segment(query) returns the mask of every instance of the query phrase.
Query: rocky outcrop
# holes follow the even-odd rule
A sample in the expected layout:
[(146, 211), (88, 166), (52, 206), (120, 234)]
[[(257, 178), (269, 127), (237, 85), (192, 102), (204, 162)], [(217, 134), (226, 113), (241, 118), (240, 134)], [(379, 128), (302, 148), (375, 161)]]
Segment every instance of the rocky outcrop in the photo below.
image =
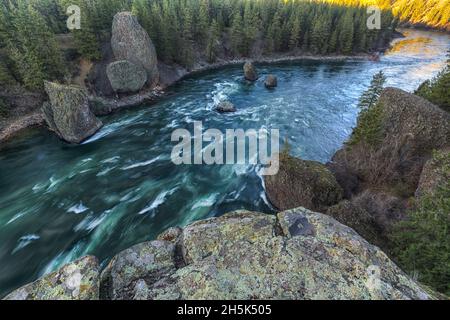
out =
[(267, 76), (264, 83), (266, 88), (273, 88), (277, 87), (278, 83), (277, 77), (271, 74)]
[(388, 189), (397, 189), (396, 192), (406, 196), (413, 195), (418, 185), (423, 166), (431, 157), (432, 151), (442, 149), (450, 145), (450, 115), (436, 106), (424, 99), (399, 89), (387, 88), (382, 93), (379, 101), (382, 117), (378, 127), (379, 135), (383, 139), (376, 145), (367, 145), (364, 141), (356, 144), (347, 146), (335, 154), (329, 166), (344, 189), (347, 197), (358, 193), (367, 188)]
[(151, 88), (159, 82), (158, 64), (156, 50), (149, 36), (139, 23), (136, 17), (130, 12), (119, 12), (114, 17), (112, 27), (112, 31), (111, 46), (116, 60), (127, 60), (137, 65), (141, 66), (146, 70), (148, 84)]
[(56, 271), (47, 275), (40, 279), (34, 282), (16, 290), (4, 298), (6, 300), (99, 300), (99, 265), (97, 259), (91, 256), (87, 256), (78, 260), (68, 264)]
[(45, 89), (49, 98), (49, 103), (43, 104), (43, 109), (44, 117), (50, 129), (54, 131), (64, 140), (70, 143), (79, 143), (93, 135), (101, 128), (102, 124), (91, 111), (89, 105), (88, 96), (86, 90), (75, 86), (68, 86), (49, 82), (45, 82)]
[(404, 218), (410, 200), (415, 194), (422, 194), (423, 190), (432, 189), (435, 181), (440, 180), (435, 174), (433, 162), (427, 162), (432, 156), (433, 150), (449, 149), (450, 143), (450, 115), (429, 102), (417, 96), (395, 88), (387, 88), (382, 93), (377, 106), (382, 117), (378, 120), (374, 119), (373, 123), (379, 122), (371, 131), (377, 130), (380, 141), (375, 144), (369, 144), (364, 141), (349, 144), (335, 154), (331, 162), (327, 165), (333, 173), (344, 191), (344, 195), (350, 202), (352, 206), (362, 210), (359, 219), (365, 220), (367, 215), (363, 212), (368, 212), (377, 226), (371, 230), (379, 230), (377, 238), (373, 238), (370, 230), (365, 230), (360, 226), (356, 226), (353, 217), (344, 217), (330, 210), (330, 213), (344, 223), (352, 226), (364, 236), (383, 247), (386, 242), (385, 235), (391, 231), (393, 225)]
[(372, 244), (379, 246), (383, 245), (387, 239), (379, 239), (383, 234), (379, 226), (376, 222), (374, 217), (368, 212), (366, 208), (357, 201), (352, 202), (347, 200), (343, 200), (338, 204), (331, 207), (325, 213), (330, 216), (353, 229), (365, 239)]
[(295, 208), (301, 206), (316, 211), (326, 211), (328, 207), (335, 205), (342, 199), (342, 190), (332, 173), (323, 164), (313, 161), (306, 161), (292, 157), (283, 153), (280, 157), (280, 167), (279, 172), (275, 175), (264, 177), (267, 197), (274, 206), (280, 210), (285, 210)]
[(244, 65), (243, 70), (244, 68), (244, 75), (245, 79), (252, 82), (257, 80), (258, 79), (258, 75), (255, 67), (253, 63), (249, 61), (247, 61)]
[(222, 113), (235, 112), (236, 110), (235, 106), (230, 102), (228, 101), (222, 101), (217, 105), (215, 109), (219, 112)]
[(106, 72), (109, 80), (114, 91), (120, 93), (133, 93), (139, 91), (144, 86), (147, 81), (147, 75), (146, 70), (142, 67), (131, 62), (126, 60), (121, 60), (112, 63), (108, 65)]
[(434, 194), (435, 191), (446, 182), (450, 181), (450, 178), (446, 172), (443, 168), (450, 168), (450, 148), (445, 149), (437, 151), (433, 158), (427, 161), (423, 168), (420, 178), (418, 187), (415, 193), (416, 198), (419, 198), (425, 195), (430, 194)]
[[(378, 248), (368, 243), (354, 231), (328, 216), (298, 208), (280, 213), (276, 216), (244, 211), (238, 211), (219, 217), (196, 222), (184, 228), (173, 228), (162, 234), (158, 240), (139, 244), (118, 254), (111, 261), (101, 274), (100, 299), (306, 299), (433, 299), (434, 294), (411, 279), (404, 273)], [(40, 298), (60, 287), (60, 282), (46, 282), (46, 286), (41, 286), (41, 295), (34, 295), (29, 298)], [(87, 287), (95, 289), (96, 266), (92, 265), (92, 271), (86, 270), (92, 280)], [(20, 289), (8, 297), (20, 297)], [(88, 275), (82, 274), (82, 279), (88, 279)], [(92, 289), (92, 298), (97, 297)]]

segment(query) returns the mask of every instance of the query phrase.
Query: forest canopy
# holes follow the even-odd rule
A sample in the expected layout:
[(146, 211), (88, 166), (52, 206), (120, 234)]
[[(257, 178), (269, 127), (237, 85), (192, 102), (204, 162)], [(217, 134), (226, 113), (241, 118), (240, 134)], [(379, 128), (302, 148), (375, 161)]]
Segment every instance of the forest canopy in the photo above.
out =
[[(450, 12), (447, 0), (251, 0), (0, 0), (0, 84), (18, 83), (32, 90), (40, 90), (44, 79), (62, 79), (67, 71), (64, 58), (55, 36), (61, 34), (72, 33), (74, 45), (78, 54), (82, 58), (93, 61), (102, 59), (101, 45), (109, 41), (112, 19), (117, 12), (125, 10), (132, 11), (149, 34), (155, 44), (159, 59), (167, 63), (176, 63), (189, 68), (199, 61), (214, 62), (220, 58), (227, 59), (245, 57), (265, 56), (284, 53), (326, 55), (338, 54), (347, 55), (364, 52), (371, 52), (383, 47), (391, 38), (398, 19), (443, 28), (447, 27)], [(368, 14), (366, 7), (374, 4), (382, 8), (382, 30), (368, 30), (367, 25)], [(78, 5), (81, 10), (81, 30), (68, 31), (66, 10), (71, 5)]]
[(0, 0), (0, 53), (2, 57), (0, 67), (0, 81), (15, 81), (31, 89), (40, 89), (43, 79), (59, 79), (65, 72), (62, 55), (54, 35), (68, 32), (66, 25), (66, 10), (69, 5), (78, 5), (81, 9), (81, 29), (72, 31), (77, 52), (83, 59), (98, 60), (102, 58), (101, 49), (103, 43), (109, 41), (112, 19), (117, 12), (125, 10), (132, 11), (149, 34), (156, 46), (159, 59), (168, 63), (177, 63), (189, 68), (197, 61), (215, 62), (218, 57), (227, 58), (260, 56), (286, 52), (320, 54), (350, 54), (375, 50), (390, 40), (396, 19), (388, 9), (382, 13), (382, 30), (369, 30), (366, 25), (368, 14), (364, 6), (346, 6), (318, 1), (250, 0), (46, 0)]

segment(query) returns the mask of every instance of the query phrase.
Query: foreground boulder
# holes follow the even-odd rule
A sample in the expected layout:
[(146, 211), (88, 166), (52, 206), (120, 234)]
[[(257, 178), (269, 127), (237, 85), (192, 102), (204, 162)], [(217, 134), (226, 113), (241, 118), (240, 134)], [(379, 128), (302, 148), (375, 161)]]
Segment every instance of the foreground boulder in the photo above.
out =
[(266, 78), (264, 83), (266, 88), (273, 88), (277, 87), (278, 83), (277, 77), (273, 75), (268, 75)]
[(139, 66), (141, 66), (147, 71), (147, 82), (149, 86), (155, 86), (159, 80), (158, 64), (156, 50), (148, 34), (139, 23), (136, 16), (135, 16), (130, 12), (119, 12), (114, 17), (112, 27), (112, 31), (111, 46), (116, 60), (127, 60)]
[(144, 86), (147, 81), (147, 74), (145, 69), (141, 66), (130, 62), (126, 60), (120, 60), (112, 63), (108, 65), (106, 72), (109, 80), (114, 91), (120, 93), (133, 93), (139, 91)]
[(248, 62), (245, 63), (243, 68), (244, 70), (244, 76), (246, 80), (254, 82), (255, 81), (258, 79), (258, 75), (255, 67), (253, 63), (248, 61)]
[(264, 177), (267, 196), (269, 200), (278, 210), (285, 210), (295, 208), (301, 206), (311, 210), (324, 212), (327, 208), (336, 204), (342, 199), (342, 190), (332, 173), (323, 164), (313, 161), (306, 161), (292, 157), (286, 154), (280, 154), (280, 167), (279, 172), (275, 175)]
[(235, 106), (230, 102), (228, 101), (222, 101), (217, 105), (216, 110), (217, 111), (221, 113), (235, 112), (236, 110)]
[[(275, 216), (245, 211), (238, 211), (219, 217), (196, 222), (183, 229), (173, 228), (162, 234), (159, 240), (139, 244), (118, 254), (111, 261), (101, 275), (100, 299), (303, 299), (434, 299), (434, 293), (418, 284), (404, 273), (378, 248), (368, 243), (354, 231), (328, 216), (301, 208), (283, 212)], [(43, 282), (46, 292), (53, 292), (54, 288), (59, 288), (59, 283)], [(18, 297), (19, 290), (8, 297)], [(91, 279), (97, 279), (94, 273)]]
[(43, 111), (44, 117), (50, 129), (54, 131), (64, 140), (70, 143), (79, 143), (96, 133), (102, 126), (102, 122), (96, 118), (90, 109), (88, 97), (86, 90), (76, 86), (68, 86), (50, 82), (45, 82), (45, 90), (49, 98), (49, 103), (43, 104)]
[(99, 265), (97, 259), (91, 256), (87, 256), (64, 266), (60, 269), (47, 275), (40, 279), (17, 290), (5, 297), (5, 300), (99, 300)]

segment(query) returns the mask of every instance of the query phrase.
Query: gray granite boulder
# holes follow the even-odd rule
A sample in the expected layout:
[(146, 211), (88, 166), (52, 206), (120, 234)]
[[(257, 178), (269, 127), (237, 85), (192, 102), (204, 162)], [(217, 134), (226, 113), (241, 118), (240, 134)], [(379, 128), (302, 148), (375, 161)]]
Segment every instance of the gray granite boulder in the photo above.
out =
[(271, 74), (267, 76), (264, 83), (266, 88), (273, 88), (277, 87), (278, 83), (277, 77)]
[(218, 112), (222, 113), (235, 112), (236, 110), (235, 106), (232, 103), (228, 101), (222, 101), (216, 106), (215, 110)]
[(64, 266), (60, 269), (47, 275), (36, 281), (20, 288), (5, 297), (5, 300), (99, 300), (99, 265), (97, 259), (91, 256), (87, 256)]
[(159, 81), (159, 77), (157, 56), (155, 48), (148, 34), (139, 23), (136, 16), (135, 16), (130, 12), (120, 12), (115, 15), (113, 19), (111, 45), (115, 59), (118, 60), (126, 60), (143, 67), (147, 73), (147, 82), (150, 87), (155, 86)]
[(244, 76), (246, 80), (254, 82), (255, 81), (258, 79), (258, 75), (255, 67), (253, 63), (249, 61), (245, 63), (243, 68), (244, 70)]
[(102, 122), (98, 120), (90, 109), (88, 95), (85, 89), (72, 85), (63, 85), (51, 82), (45, 82), (45, 90), (49, 98), (49, 103), (44, 103), (43, 108), (44, 117), (50, 129), (54, 131), (64, 140), (70, 143), (79, 143), (96, 133), (102, 126)]
[(112, 63), (108, 65), (106, 72), (109, 80), (114, 91), (120, 93), (132, 93), (137, 92), (142, 89), (145, 84), (147, 80), (147, 75), (146, 71), (142, 66), (138, 65), (126, 60), (121, 60)]

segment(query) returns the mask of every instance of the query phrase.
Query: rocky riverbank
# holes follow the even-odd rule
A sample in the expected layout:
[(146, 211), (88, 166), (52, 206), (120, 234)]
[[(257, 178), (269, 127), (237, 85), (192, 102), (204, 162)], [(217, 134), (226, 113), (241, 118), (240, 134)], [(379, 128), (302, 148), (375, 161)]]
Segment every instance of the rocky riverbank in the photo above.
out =
[(280, 171), (278, 175), (265, 177), (266, 190), (268, 198), (277, 209), (285, 210), (301, 206), (326, 213), (346, 225), (353, 228), (368, 241), (381, 247), (385, 252), (389, 252), (392, 246), (389, 236), (397, 223), (405, 219), (407, 213), (424, 193), (430, 193), (444, 183), (443, 170), (437, 170), (433, 156), (435, 152), (449, 156), (450, 144), (450, 114), (422, 98), (395, 88), (386, 88), (382, 93), (378, 103), (365, 122), (358, 123), (349, 142), (333, 156), (332, 160), (326, 165), (294, 158), (284, 153), (280, 158)]
[[(122, 109), (138, 106), (147, 103), (155, 103), (165, 96), (165, 90), (171, 86), (188, 77), (205, 72), (217, 70), (231, 66), (244, 65), (248, 59), (234, 59), (232, 60), (225, 60), (210, 64), (199, 64), (189, 70), (177, 65), (169, 66), (159, 62), (160, 81), (160, 85), (153, 89), (142, 91), (134, 94), (111, 97), (101, 96), (90, 94), (89, 99), (94, 106), (91, 106), (92, 112), (98, 116), (103, 116)], [(30, 127), (46, 125), (41, 110), (38, 110), (3, 120), (0, 126), (0, 144), (14, 137), (17, 133)], [(310, 55), (288, 56), (277, 56), (251, 59), (256, 64), (274, 64), (281, 63), (298, 62), (306, 60), (323, 61), (370, 60), (372, 56), (368, 54), (358, 54), (360, 55), (346, 56), (337, 55), (331, 56), (316, 56)]]
[(139, 244), (116, 255), (101, 273), (96, 257), (84, 257), (13, 292), (4, 299), (13, 300), (73, 299), (82, 300), (104, 299), (121, 300), (184, 299), (384, 299), (432, 299), (439, 298), (432, 291), (417, 283), (400, 270), (380, 249), (368, 243), (353, 230), (339, 223), (331, 217), (302, 208), (280, 212), (277, 216), (244, 211), (233, 212), (221, 217), (196, 222), (184, 228), (171, 228), (160, 235), (157, 240)]
[[(18, 132), (32, 125), (39, 125), (44, 122), (35, 120), (39, 115), (39, 108), (44, 110), (41, 117), (47, 120), (47, 124), (51, 130), (57, 132), (63, 140), (73, 143), (79, 142), (95, 133), (92, 127), (84, 133), (79, 133), (76, 138), (64, 136), (60, 131), (72, 131), (77, 124), (75, 120), (71, 125), (72, 129), (65, 128), (68, 124), (68, 119), (79, 119), (86, 111), (84, 106), (88, 105), (92, 113), (98, 116), (106, 115), (119, 109), (156, 101), (163, 95), (166, 88), (191, 75), (232, 65), (244, 64), (248, 59), (222, 59), (215, 63), (197, 62), (189, 69), (176, 65), (167, 65), (158, 61), (153, 43), (147, 33), (132, 14), (128, 12), (120, 12), (114, 17), (110, 43), (105, 43), (102, 50), (102, 59), (94, 64), (84, 71), (84, 79), (76, 76), (76, 83), (81, 84), (80, 90), (87, 90), (88, 101), (78, 108), (71, 99), (61, 99), (70, 105), (60, 105), (49, 108), (52, 104), (47, 103), (41, 108), (43, 101), (43, 95), (21, 92), (20, 96), (36, 96), (36, 98), (22, 103), (15, 103), (20, 106), (24, 105), (26, 110), (13, 119), (7, 119), (0, 123), (0, 143), (11, 137)], [(308, 59), (313, 60), (324, 60), (370, 59), (374, 57), (367, 54), (351, 56), (335, 56), (287, 55), (273, 55), (269, 57), (253, 57), (254, 63), (269, 63), (292, 62)], [(58, 111), (61, 107), (68, 114), (64, 121), (57, 123), (59, 118), (48, 121), (49, 110)], [(62, 86), (65, 91), (70, 92), (75, 85)], [(11, 99), (18, 100), (13, 96), (7, 99), (11, 104)], [(91, 119), (93, 121), (99, 122), (99, 120)], [(54, 129), (59, 126), (58, 130)]]

